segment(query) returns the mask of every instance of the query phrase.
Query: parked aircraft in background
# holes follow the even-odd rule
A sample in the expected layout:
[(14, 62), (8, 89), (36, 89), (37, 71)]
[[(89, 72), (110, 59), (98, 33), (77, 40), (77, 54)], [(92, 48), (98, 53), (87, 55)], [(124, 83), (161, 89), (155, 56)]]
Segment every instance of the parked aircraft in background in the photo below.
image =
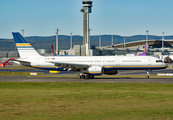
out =
[[(172, 63), (173, 62), (173, 55), (159, 55), (158, 58), (161, 59), (163, 62), (165, 62), (165, 63)], [(144, 50), (143, 50), (143, 53), (140, 54), (135, 54), (136, 56), (146, 56), (146, 46), (147, 46), (147, 42), (145, 43)], [(157, 57), (157, 56), (156, 56)]]
[(144, 48), (143, 53), (139, 54), (135, 54), (135, 56), (146, 56), (146, 51), (147, 43), (146, 41)]
[(163, 69), (167, 67), (168, 66), (159, 59), (155, 57), (145, 56), (43, 56), (39, 55), (36, 51), (25, 39), (21, 34), (17, 32), (18, 33), (12, 33), (19, 53), (20, 54), (20, 58), (15, 60), (20, 62), (22, 66), (23, 65), (26, 66), (40, 69), (55, 70), (61, 71), (62, 70), (80, 71), (80, 73), (77, 78), (94, 78), (94, 74), (95, 75), (109, 74), (110, 75), (119, 73), (118, 72), (118, 70), (147, 70), (147, 73), (146, 78), (149, 78), (149, 71), (157, 69)]
[(55, 57), (57, 55), (54, 49), (53, 44), (51, 44), (52, 52)]
[(14, 58), (11, 58), (6, 61), (0, 64), (0, 67), (5, 67), (7, 65), (12, 65), (12, 63), (7, 63), (11, 60), (14, 60)]
[(57, 55), (55, 50), (54, 49), (53, 44), (51, 44), (52, 52), (53, 56), (77, 56), (75, 55)]
[(163, 62), (168, 63), (172, 63), (173, 61), (173, 55), (159, 55), (158, 58), (160, 58)]
[(146, 53), (146, 49), (147, 43), (146, 41), (144, 48), (143, 53), (139, 54), (127, 54), (124, 56), (147, 56)]

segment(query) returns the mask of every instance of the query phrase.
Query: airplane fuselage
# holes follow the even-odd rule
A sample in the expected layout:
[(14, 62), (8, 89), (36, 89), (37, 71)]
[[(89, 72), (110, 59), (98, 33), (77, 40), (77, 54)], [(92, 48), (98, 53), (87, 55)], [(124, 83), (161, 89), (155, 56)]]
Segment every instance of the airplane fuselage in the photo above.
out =
[[(120, 70), (126, 70), (130, 69), (137, 70), (144, 70), (151, 69), (149, 70), (159, 69), (163, 69), (167, 67), (165, 63), (163, 63), (158, 59), (154, 57), (146, 56), (52, 56), (46, 57), (40, 56), (40, 57), (32, 59), (27, 59), (28, 63), (24, 63), (21, 65), (30, 66), (36, 68), (42, 69), (53, 70), (66, 70), (62, 67), (60, 67), (60, 64), (66, 64), (79, 65), (98, 66), (102, 67), (106, 70), (111, 70), (115, 69)], [(22, 59), (20, 60), (25, 61), (24, 59), (22, 60)], [(57, 63), (58, 65), (55, 64)]]

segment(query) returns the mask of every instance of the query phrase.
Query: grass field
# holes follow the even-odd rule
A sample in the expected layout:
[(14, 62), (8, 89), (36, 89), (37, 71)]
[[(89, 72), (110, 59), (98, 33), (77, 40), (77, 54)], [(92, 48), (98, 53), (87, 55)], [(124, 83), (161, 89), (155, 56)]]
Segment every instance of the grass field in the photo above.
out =
[(0, 76), (15, 76), (26, 75), (30, 75), (30, 72), (13, 72), (10, 71), (6, 72), (0, 72)]
[(0, 119), (3, 120), (49, 120), (56, 119), (63, 120), (61, 119), (77, 120), (113, 120), (117, 119), (126, 120), (128, 119), (133, 120), (148, 120), (152, 119), (161, 120), (173, 120), (173, 84), (141, 83), (39, 83), (5, 82), (0, 82)]

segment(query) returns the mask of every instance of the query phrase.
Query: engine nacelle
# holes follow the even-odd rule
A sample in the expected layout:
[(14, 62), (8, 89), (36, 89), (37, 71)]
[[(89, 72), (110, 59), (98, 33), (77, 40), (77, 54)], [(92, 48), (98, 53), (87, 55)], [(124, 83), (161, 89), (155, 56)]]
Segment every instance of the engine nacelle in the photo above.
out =
[(103, 68), (100, 66), (93, 66), (88, 68), (86, 69), (88, 70), (84, 71), (84, 74), (97, 75), (102, 75), (103, 73)]
[(103, 72), (105, 73), (103, 74), (113, 75), (118, 74), (118, 71), (116, 70), (108, 70)]

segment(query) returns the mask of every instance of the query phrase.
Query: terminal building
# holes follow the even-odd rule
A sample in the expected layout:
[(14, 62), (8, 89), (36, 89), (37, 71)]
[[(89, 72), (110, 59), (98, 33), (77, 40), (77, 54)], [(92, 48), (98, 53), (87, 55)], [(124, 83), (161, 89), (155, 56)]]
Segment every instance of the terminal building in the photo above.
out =
[[(108, 46), (104, 46), (100, 48), (101, 47), (94, 47), (92, 46), (89, 54), (91, 55), (89, 56), (99, 56), (114, 55), (118, 55), (135, 54), (142, 53), (144, 48), (144, 46), (146, 42), (146, 40), (142, 40), (138, 41), (130, 42), (126, 43), (116, 44)], [(162, 40), (148, 40), (148, 48), (147, 55), (162, 55)], [(74, 47), (73, 49), (65, 50), (60, 50), (59, 55), (71, 55), (82, 56), (86, 56), (86, 46), (84, 45), (74, 45)], [(164, 40), (163, 55), (172, 55), (173, 53), (173, 40)], [(19, 57), (18, 51), (0, 51), (0, 59), (5, 59), (14, 57), (15, 58)], [(51, 50), (43, 49), (39, 49), (37, 50), (39, 54), (47, 56), (52, 55), (52, 54)]]
[[(126, 43), (116, 44), (108, 46), (98, 47), (91, 46), (90, 52), (89, 55), (92, 56), (98, 56), (119, 55), (136, 54), (142, 53), (144, 49), (144, 46), (146, 42), (146, 40), (141, 40), (137, 41), (131, 42)], [(147, 55), (164, 55), (169, 55), (173, 54), (173, 40), (164, 40), (163, 53), (163, 54), (162, 53), (162, 40), (148, 40), (148, 46)], [(86, 46), (84, 45), (74, 45), (74, 47), (73, 49), (65, 50), (60, 50), (59, 55), (71, 55), (82, 56), (86, 56)]]
[[(96, 47), (96, 49), (100, 50), (99, 56), (100, 55), (119, 55), (132, 54), (141, 53), (143, 51), (145, 43), (146, 43), (146, 40), (139, 40), (141, 41), (136, 41), (127, 43), (117, 44), (109, 46), (101, 47), (102, 48)], [(162, 40), (148, 40), (148, 48), (147, 55), (161, 55), (162, 53)], [(163, 55), (169, 55), (173, 53), (173, 40), (164, 40), (163, 53)]]

